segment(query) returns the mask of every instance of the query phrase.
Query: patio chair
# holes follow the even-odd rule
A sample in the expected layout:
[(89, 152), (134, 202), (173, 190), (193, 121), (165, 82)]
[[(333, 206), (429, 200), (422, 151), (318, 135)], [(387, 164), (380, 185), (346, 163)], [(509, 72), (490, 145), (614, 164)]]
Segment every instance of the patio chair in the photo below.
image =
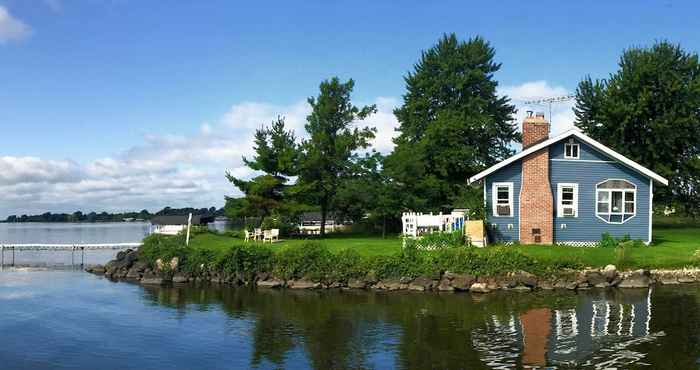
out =
[(268, 240), (272, 243), (272, 231), (270, 230), (264, 230), (263, 233), (263, 243)]
[(261, 240), (263, 240), (263, 234), (262, 229), (259, 228), (255, 228), (254, 231), (254, 240), (258, 240), (258, 238)]
[(279, 241), (279, 237), (280, 231), (279, 229), (273, 229), (271, 230), (270, 231), (270, 241), (272, 244), (273, 240), (275, 241)]
[(249, 230), (244, 230), (244, 242), (248, 242), (250, 240), (251, 232), (247, 231)]

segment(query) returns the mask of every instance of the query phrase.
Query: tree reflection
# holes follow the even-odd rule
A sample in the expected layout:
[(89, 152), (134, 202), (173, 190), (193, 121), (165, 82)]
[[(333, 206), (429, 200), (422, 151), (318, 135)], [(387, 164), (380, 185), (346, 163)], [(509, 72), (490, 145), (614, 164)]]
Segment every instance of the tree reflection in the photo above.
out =
[[(190, 311), (221, 310), (233, 319), (251, 321), (250, 338), (252, 348), (250, 367), (312, 367), (316, 369), (350, 369), (380, 367), (461, 369), (536, 366), (584, 366), (606, 361), (624, 367), (646, 356), (645, 362), (664, 363), (666, 354), (651, 342), (663, 336), (662, 328), (675, 333), (662, 339), (688, 354), (672, 360), (680, 368), (692, 368), (700, 351), (700, 310), (697, 289), (689, 294), (679, 290), (667, 290), (653, 295), (647, 290), (595, 290), (584, 292), (540, 292), (524, 294), (501, 292), (481, 296), (468, 294), (436, 294), (403, 292), (305, 291), (251, 290), (246, 288), (184, 286), (180, 287), (146, 287), (144, 296), (148, 301), (173, 308), (183, 317)], [(613, 348), (632, 357), (623, 359), (603, 350)]]

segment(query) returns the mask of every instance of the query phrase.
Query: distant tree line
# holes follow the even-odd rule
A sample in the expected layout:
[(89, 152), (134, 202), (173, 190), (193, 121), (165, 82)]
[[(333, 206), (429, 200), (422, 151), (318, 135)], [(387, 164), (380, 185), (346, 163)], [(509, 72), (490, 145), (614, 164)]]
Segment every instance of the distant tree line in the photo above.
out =
[[(514, 144), (522, 140), (515, 117), (516, 109), (507, 96), (497, 94), (498, 83), (494, 77), (502, 65), (494, 61), (495, 49), (480, 36), (462, 42), (451, 33), (444, 36), (432, 47), (422, 53), (419, 60), (405, 76), (406, 89), (401, 106), (394, 110), (399, 126), (393, 152), (384, 156), (370, 147), (376, 130), (361, 123), (377, 111), (375, 106), (356, 107), (350, 99), (355, 85), (354, 80), (341, 81), (337, 76), (321, 82), (318, 96), (307, 99), (311, 109), (306, 122), (304, 140), (285, 127), (284, 117), (279, 117), (269, 126), (263, 126), (255, 133), (253, 158), (243, 158), (245, 164), (261, 174), (251, 179), (239, 179), (227, 173), (227, 179), (245, 195), (239, 198), (226, 197), (225, 211), (230, 218), (258, 217), (276, 222), (288, 222), (307, 210), (320, 211), (324, 221), (332, 214), (364, 223), (383, 233), (398, 226), (401, 212), (408, 210), (429, 212), (446, 211), (455, 208), (468, 208), (474, 217), (483, 217), (483, 187), (466, 184), (469, 177), (514, 154)], [(625, 50), (619, 62), (619, 71), (602, 80), (582, 79), (576, 93), (575, 124), (591, 136), (670, 180), (669, 188), (655, 188), (657, 205), (673, 206), (687, 215), (700, 216), (700, 66), (697, 54), (684, 51), (677, 45), (661, 41), (648, 48), (641, 47)]]
[(25, 222), (41, 222), (54, 223), (77, 222), (93, 223), (96, 222), (121, 222), (125, 220), (149, 220), (154, 216), (177, 215), (186, 215), (190, 213), (197, 215), (203, 215), (224, 216), (224, 208), (218, 209), (214, 207), (208, 208), (177, 208), (165, 207), (162, 210), (152, 213), (145, 209), (138, 212), (125, 212), (121, 213), (95, 212), (85, 213), (78, 211), (71, 213), (54, 213), (48, 212), (37, 215), (12, 215), (7, 217), (4, 222), (8, 223)]

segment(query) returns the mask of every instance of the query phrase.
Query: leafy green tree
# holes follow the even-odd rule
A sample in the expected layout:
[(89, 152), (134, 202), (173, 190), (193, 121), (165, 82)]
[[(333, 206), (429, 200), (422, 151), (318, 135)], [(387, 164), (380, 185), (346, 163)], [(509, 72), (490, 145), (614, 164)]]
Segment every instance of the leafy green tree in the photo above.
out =
[(375, 129), (354, 127), (354, 122), (364, 119), (376, 111), (376, 106), (372, 105), (359, 108), (352, 104), (351, 97), (355, 82), (351, 79), (344, 83), (335, 77), (321, 83), (319, 96), (307, 99), (312, 109), (305, 126), (309, 138), (303, 141), (299, 164), (299, 176), (295, 192), (309, 204), (319, 206), (321, 213), (321, 225), (320, 234), (325, 236), (325, 224), (330, 207), (333, 203), (341, 180), (352, 166), (353, 160), (357, 156), (356, 150), (369, 147), (369, 142), (374, 136)]
[(593, 80), (588, 76), (580, 82), (576, 94), (576, 125), (589, 135), (628, 157), (649, 168), (670, 180), (670, 186), (655, 189), (656, 199), (666, 204), (674, 204), (691, 216), (700, 214), (700, 67), (697, 54), (684, 51), (679, 45), (661, 41), (650, 47), (637, 47), (624, 50), (618, 64), (618, 70), (606, 79)]
[(481, 37), (472, 38), (465, 42), (459, 41), (453, 33), (442, 37), (437, 44), (424, 52), (412, 71), (405, 78), (407, 91), (403, 97), (403, 105), (394, 111), (400, 125), (400, 135), (394, 140), (396, 148), (386, 161), (387, 171), (396, 182), (399, 192), (404, 196), (403, 205), (414, 210), (433, 210), (437, 207), (474, 206), (479, 204), (460, 204), (466, 199), (479, 199), (481, 189), (468, 187), (466, 183), (467, 178), (513, 154), (510, 144), (521, 139), (513, 120), (515, 109), (507, 97), (498, 96), (494, 74), (501, 68), (501, 64), (494, 62), (495, 50)]
[(355, 161), (349, 174), (339, 185), (335, 203), (335, 207), (338, 212), (356, 222), (363, 221), (379, 226), (383, 238), (386, 234), (388, 225), (399, 218), (401, 210), (399, 197), (395, 191), (393, 181), (383, 172), (383, 163), (384, 157), (378, 152), (369, 153)]
[(288, 178), (296, 174), (299, 151), (294, 133), (285, 128), (284, 118), (280, 117), (269, 126), (256, 130), (254, 143), (255, 156), (251, 159), (243, 158), (244, 163), (252, 169), (264, 173), (250, 180), (239, 179), (227, 172), (226, 178), (246, 195), (242, 200), (233, 200), (236, 198), (227, 197), (225, 209), (227, 214), (231, 217), (254, 216), (265, 217), (277, 212), (283, 212), (286, 205), (290, 202), (286, 192), (288, 186)]

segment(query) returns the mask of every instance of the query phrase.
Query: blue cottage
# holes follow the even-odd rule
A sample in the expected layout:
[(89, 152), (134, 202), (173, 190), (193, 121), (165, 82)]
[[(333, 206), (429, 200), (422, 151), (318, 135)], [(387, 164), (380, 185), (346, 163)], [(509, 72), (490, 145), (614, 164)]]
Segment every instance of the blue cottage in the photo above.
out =
[(552, 244), (589, 245), (597, 243), (605, 231), (616, 237), (628, 235), (633, 239), (639, 239), (649, 243), (652, 237), (652, 209), (653, 189), (655, 185), (669, 185), (666, 179), (589, 137), (575, 127), (555, 137), (549, 138), (549, 124), (541, 113), (534, 116), (530, 113), (523, 123), (523, 151), (487, 169), (469, 179), (470, 183), (483, 182), (488, 235), (491, 241), (508, 243), (518, 241), (524, 244)]

